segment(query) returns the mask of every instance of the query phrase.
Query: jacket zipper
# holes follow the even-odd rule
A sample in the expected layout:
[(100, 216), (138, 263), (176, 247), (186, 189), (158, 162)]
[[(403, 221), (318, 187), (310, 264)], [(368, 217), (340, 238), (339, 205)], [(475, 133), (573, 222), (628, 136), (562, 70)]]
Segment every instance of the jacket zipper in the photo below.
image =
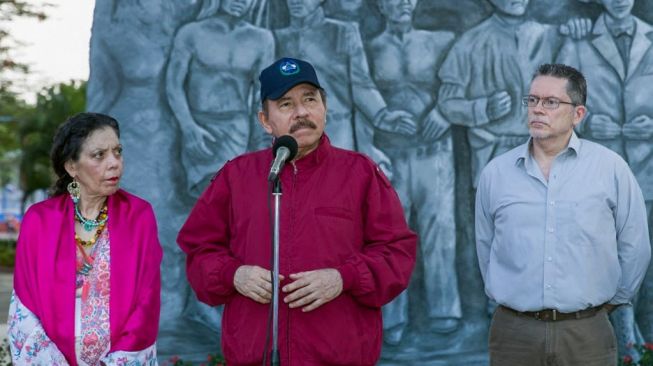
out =
[[(297, 166), (294, 161), (290, 161), (293, 168), (293, 172), (291, 190), (292, 193), (290, 205), (291, 218), (290, 222), (291, 226), (290, 235), (291, 239), (294, 235), (295, 211), (294, 202), (294, 198), (296, 195), (296, 180), (298, 172)], [(290, 341), (291, 337), (290, 333), (291, 331), (290, 322), (291, 312), (289, 307), (287, 307), (287, 323), (286, 336), (287, 348), (288, 362), (289, 366), (292, 366), (291, 345)], [(289, 267), (289, 275), (293, 269)]]

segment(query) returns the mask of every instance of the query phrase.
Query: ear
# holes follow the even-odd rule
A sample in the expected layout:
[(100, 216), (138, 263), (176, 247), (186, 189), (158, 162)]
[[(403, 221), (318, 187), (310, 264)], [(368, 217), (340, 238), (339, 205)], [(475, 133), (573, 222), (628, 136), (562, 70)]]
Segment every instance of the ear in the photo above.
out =
[(258, 118), (259, 122), (264, 129), (268, 134), (272, 134), (272, 128), (269, 124), (268, 122), (268, 118), (264, 112), (263, 111), (259, 111), (258, 114)]
[(581, 105), (575, 107), (573, 124), (574, 128), (578, 126), (584, 119), (587, 113), (587, 109), (585, 106)]
[(76, 163), (71, 160), (69, 160), (65, 162), (64, 167), (68, 174), (72, 177), (76, 177)]

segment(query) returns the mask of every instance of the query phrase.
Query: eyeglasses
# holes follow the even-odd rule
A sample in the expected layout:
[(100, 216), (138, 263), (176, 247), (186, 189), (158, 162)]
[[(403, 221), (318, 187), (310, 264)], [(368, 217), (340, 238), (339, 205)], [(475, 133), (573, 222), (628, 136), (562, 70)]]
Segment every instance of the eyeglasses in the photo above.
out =
[(570, 105), (575, 106), (579, 104), (568, 102), (560, 101), (559, 99), (552, 97), (541, 98), (533, 95), (530, 95), (522, 97), (522, 105), (527, 106), (533, 108), (537, 106), (541, 99), (542, 103), (542, 107), (546, 109), (553, 110), (558, 108), (561, 103)]

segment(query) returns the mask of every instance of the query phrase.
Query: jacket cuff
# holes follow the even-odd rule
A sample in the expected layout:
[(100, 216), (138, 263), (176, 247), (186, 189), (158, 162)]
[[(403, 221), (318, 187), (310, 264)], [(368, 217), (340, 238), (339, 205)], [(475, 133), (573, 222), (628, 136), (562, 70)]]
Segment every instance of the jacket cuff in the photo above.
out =
[(371, 123), (375, 128), (379, 128), (383, 120), (387, 114), (388, 109), (387, 107), (383, 107), (378, 111), (377, 112), (372, 119)]
[(220, 273), (220, 282), (224, 284), (228, 284), (228, 287), (235, 288), (234, 283), (234, 278), (236, 270), (242, 265), (237, 259), (233, 259), (228, 262), (224, 266)]
[(477, 98), (473, 103), (473, 109), (474, 117), (473, 126), (475, 127), (480, 126), (486, 124), (490, 122), (489, 117), (486, 112), (488, 99), (486, 98)]
[(335, 268), (339, 271), (341, 276), (343, 284), (343, 291), (351, 290), (355, 285), (358, 281), (358, 274), (354, 265), (350, 263), (347, 263)]

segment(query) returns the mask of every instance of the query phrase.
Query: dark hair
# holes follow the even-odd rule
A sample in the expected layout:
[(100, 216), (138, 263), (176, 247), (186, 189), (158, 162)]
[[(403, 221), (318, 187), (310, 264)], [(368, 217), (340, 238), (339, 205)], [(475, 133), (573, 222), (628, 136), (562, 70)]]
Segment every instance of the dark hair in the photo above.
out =
[[(321, 97), (324, 106), (326, 107), (327, 103), (327, 95), (326, 91), (322, 88), (317, 88)], [(265, 115), (268, 116), (268, 108), (267, 103), (270, 101), (267, 99), (263, 101), (262, 102), (262, 110)]]
[(586, 105), (587, 89), (586, 80), (583, 74), (576, 69), (570, 66), (562, 64), (541, 64), (533, 76), (532, 80), (539, 76), (550, 76), (567, 80), (566, 90), (571, 100), (571, 102), (577, 105)]
[(79, 159), (81, 148), (88, 137), (97, 130), (109, 127), (113, 129), (117, 136), (120, 137), (119, 126), (118, 122), (113, 118), (107, 115), (96, 113), (79, 113), (69, 118), (59, 126), (54, 136), (50, 156), (53, 170), (57, 177), (56, 181), (51, 189), (51, 195), (56, 196), (67, 192), (67, 185), (72, 181), (72, 177), (68, 173), (65, 168), (65, 163), (71, 160), (76, 161)]

